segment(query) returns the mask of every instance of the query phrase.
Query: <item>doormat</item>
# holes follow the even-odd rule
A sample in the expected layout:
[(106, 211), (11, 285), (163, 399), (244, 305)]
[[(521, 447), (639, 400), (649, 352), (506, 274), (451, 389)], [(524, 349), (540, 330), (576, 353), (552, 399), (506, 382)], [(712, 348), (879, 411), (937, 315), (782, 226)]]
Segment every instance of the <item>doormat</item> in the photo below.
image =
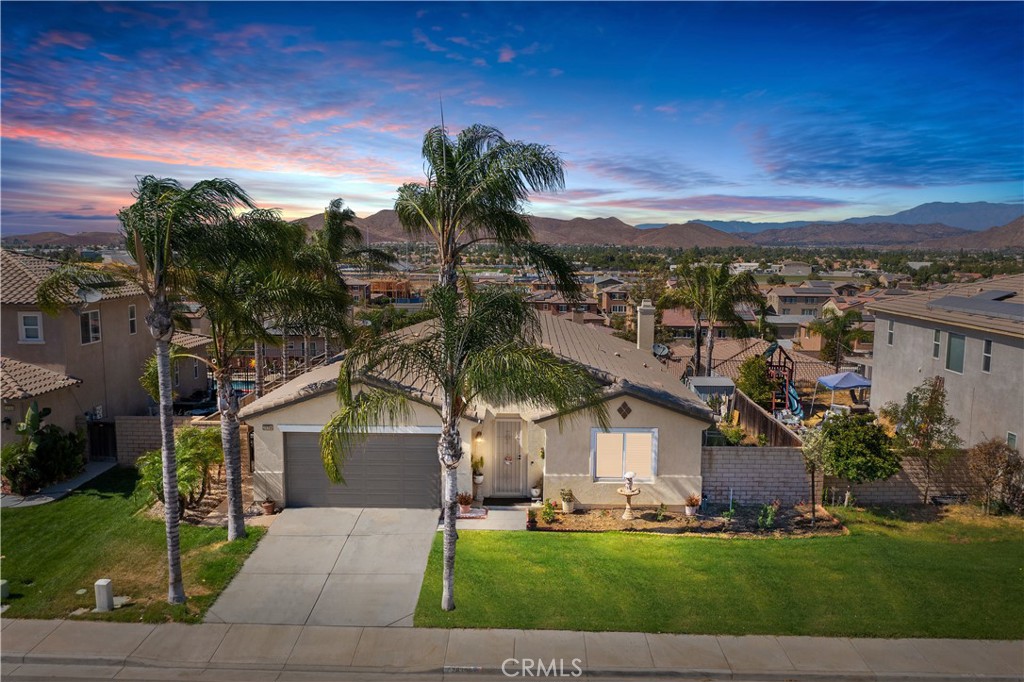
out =
[(488, 509), (481, 507), (473, 507), (466, 513), (461, 512), (460, 510), (457, 516), (458, 519), (483, 519), (487, 518)]

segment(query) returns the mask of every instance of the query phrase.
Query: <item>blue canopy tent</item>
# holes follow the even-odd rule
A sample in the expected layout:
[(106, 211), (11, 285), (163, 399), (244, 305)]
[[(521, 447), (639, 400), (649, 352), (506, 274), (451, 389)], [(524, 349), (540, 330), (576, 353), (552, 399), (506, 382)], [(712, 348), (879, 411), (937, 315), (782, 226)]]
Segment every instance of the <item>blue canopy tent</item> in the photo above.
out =
[(870, 380), (854, 372), (840, 372), (840, 373), (828, 375), (818, 378), (816, 383), (811, 405), (811, 414), (813, 414), (813, 408), (816, 397), (817, 384), (820, 384), (832, 390), (832, 405), (834, 405), (834, 395), (836, 390), (849, 389), (866, 388), (871, 386)]

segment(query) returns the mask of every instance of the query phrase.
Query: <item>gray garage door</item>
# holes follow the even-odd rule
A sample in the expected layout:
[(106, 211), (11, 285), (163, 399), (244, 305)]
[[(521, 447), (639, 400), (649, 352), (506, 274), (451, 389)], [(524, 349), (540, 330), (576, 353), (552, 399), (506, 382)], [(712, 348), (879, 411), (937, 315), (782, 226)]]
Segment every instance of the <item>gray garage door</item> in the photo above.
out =
[(285, 433), (285, 482), (288, 507), (381, 507), (436, 508), (440, 506), (440, 468), (437, 458), (437, 436), (420, 434), (373, 434), (352, 452), (342, 469), (346, 484), (332, 484), (324, 472), (319, 450), (319, 433)]

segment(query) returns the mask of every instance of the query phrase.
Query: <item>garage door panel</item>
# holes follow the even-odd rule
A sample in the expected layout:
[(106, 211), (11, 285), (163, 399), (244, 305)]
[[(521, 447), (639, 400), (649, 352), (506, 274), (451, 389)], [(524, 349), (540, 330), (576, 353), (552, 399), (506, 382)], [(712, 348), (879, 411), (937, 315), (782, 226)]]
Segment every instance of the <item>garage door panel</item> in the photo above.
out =
[(286, 504), (290, 507), (313, 506), (350, 506), (435, 508), (439, 506), (441, 475), (436, 453), (437, 436), (421, 434), (371, 434), (364, 443), (356, 446), (343, 467), (346, 484), (332, 484), (323, 469), (319, 452), (319, 433), (285, 433), (285, 466)]

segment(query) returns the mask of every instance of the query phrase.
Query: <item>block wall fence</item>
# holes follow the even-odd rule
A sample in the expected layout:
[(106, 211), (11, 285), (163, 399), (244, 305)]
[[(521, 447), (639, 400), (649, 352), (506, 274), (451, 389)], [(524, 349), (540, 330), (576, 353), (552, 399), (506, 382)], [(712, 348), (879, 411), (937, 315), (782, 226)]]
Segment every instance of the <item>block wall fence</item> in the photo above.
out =
[[(774, 447), (703, 447), (702, 452), (703, 492), (712, 504), (728, 503), (731, 490), (735, 502), (741, 504), (759, 504), (778, 499), (787, 504), (808, 500), (810, 496), (810, 480), (799, 448)], [(905, 458), (901, 471), (888, 480), (856, 485), (849, 484), (843, 479), (818, 475), (814, 485), (819, 496), (824, 487), (835, 491), (839, 501), (849, 487), (856, 504), (911, 504), (924, 502), (925, 472), (923, 464), (915, 458)], [(965, 458), (959, 455), (940, 471), (933, 471), (929, 495), (968, 493), (969, 489)]]
[[(117, 416), (115, 420), (115, 428), (118, 466), (134, 466), (137, 459), (147, 451), (161, 448), (161, 436), (159, 416)], [(249, 434), (251, 427), (242, 423), (240, 430), (241, 455), (243, 470), (248, 471), (249, 465)], [(193, 422), (191, 417), (176, 417), (174, 419), (175, 429), (188, 425), (193, 425), (203, 428), (220, 428), (219, 422)]]

